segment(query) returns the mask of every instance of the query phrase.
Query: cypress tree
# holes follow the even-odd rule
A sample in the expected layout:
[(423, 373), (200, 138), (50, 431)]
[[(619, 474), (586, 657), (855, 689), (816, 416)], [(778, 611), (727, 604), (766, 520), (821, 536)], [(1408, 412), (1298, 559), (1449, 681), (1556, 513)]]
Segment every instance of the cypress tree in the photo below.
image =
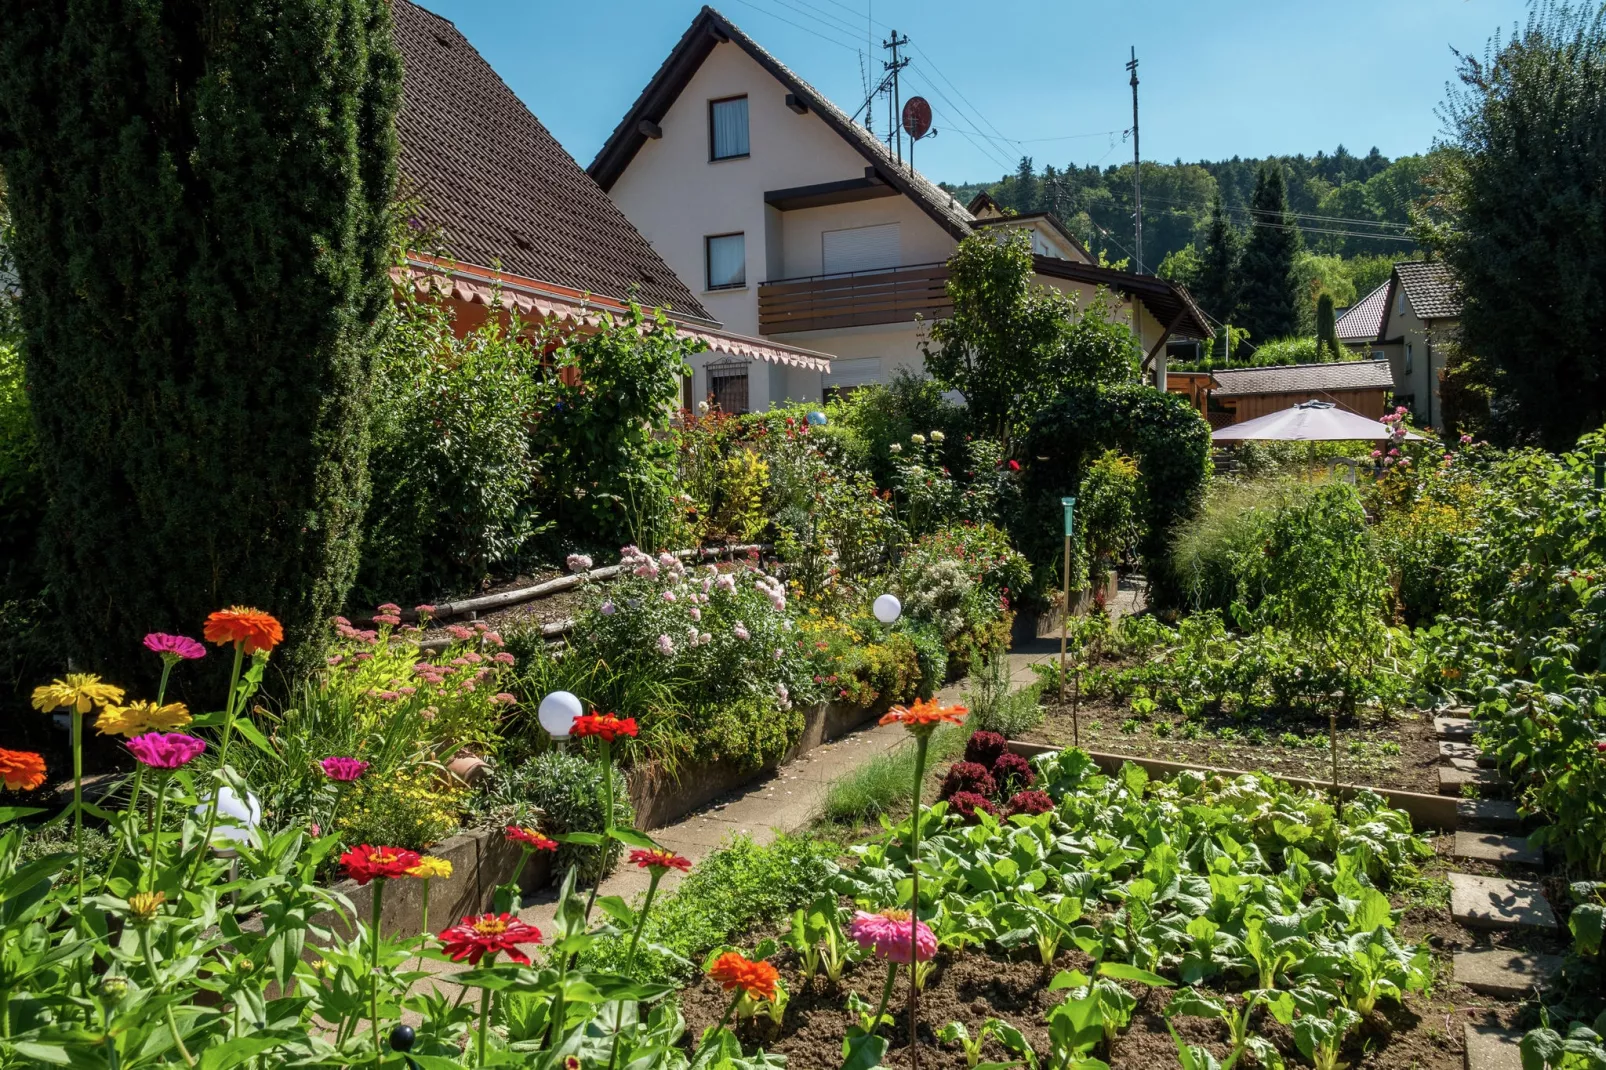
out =
[(1247, 328), (1254, 344), (1291, 335), (1298, 331), (1297, 288), (1293, 267), (1301, 242), (1289, 214), (1283, 172), (1279, 162), (1270, 161), (1259, 170), (1250, 208), (1254, 224), (1241, 261), (1242, 325)]
[(279, 615), (304, 665), (314, 628), (339, 606), (354, 573), (365, 494), (367, 384), (375, 331), (390, 298), (387, 276), (400, 80), (387, 0), (0, 0), (0, 164), (9, 180), (23, 302), (24, 356), (48, 499), (43, 551), (80, 665), (126, 678), (143, 669), (138, 640), (148, 630), (196, 632), (207, 611), (235, 602)]
[(1241, 236), (1228, 217), (1218, 188), (1212, 200), (1210, 221), (1195, 296), (1205, 311), (1223, 324), (1232, 322), (1237, 317), (1239, 301), (1239, 266), (1241, 254)]
[(1330, 294), (1324, 291), (1318, 297), (1316, 314), (1317, 324), (1317, 361), (1334, 361), (1342, 359), (1343, 352), (1336, 336), (1336, 319), (1333, 299)]

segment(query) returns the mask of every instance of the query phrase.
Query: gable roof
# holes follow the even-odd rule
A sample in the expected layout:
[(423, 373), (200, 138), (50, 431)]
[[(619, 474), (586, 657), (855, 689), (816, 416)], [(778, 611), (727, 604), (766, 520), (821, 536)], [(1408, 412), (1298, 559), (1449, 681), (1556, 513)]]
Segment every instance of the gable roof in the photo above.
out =
[(1211, 337), (1212, 331), (1204, 315), (1184, 286), (1155, 276), (1134, 274), (1094, 264), (1034, 254), (1034, 271), (1039, 274), (1103, 287), (1142, 302), (1163, 327), (1172, 326), (1169, 336), (1200, 339)]
[[(1061, 219), (1051, 211), (1040, 210), (1009, 215), (989, 215), (984, 218), (978, 218), (972, 223), (973, 227), (1007, 226), (1011, 224), (1024, 224), (1039, 220), (1044, 221), (1090, 263), (1094, 262), (1093, 258), (1081, 241), (1069, 230)], [(988, 195), (979, 193), (978, 199)]]
[(951, 195), (890, 155), (886, 146), (711, 6), (703, 7), (586, 170), (603, 190), (610, 190), (648, 138), (641, 128), (643, 122), (659, 123), (716, 45), (728, 41), (738, 46), (865, 158), (883, 180), (907, 196), (957, 240), (969, 235), (972, 216)]
[(452, 23), (406, 0), (393, 0), (394, 37), (404, 62), (401, 108), (397, 120), (401, 174), (424, 222), (440, 228), (447, 253), (459, 261), (487, 268), (499, 265), (511, 274), (618, 299), (632, 297), (644, 304), (672, 307), (676, 313), (712, 323), (710, 314), (611, 200), (577, 164)]
[(1457, 281), (1448, 264), (1441, 260), (1425, 261), (1404, 261), (1394, 264), (1394, 275), (1404, 287), (1412, 311), (1422, 320), (1459, 318), (1462, 304)]
[(1318, 394), (1326, 392), (1371, 389), (1393, 389), (1394, 383), (1389, 361), (1364, 359), (1351, 361), (1214, 370), (1212, 374), (1219, 385), (1212, 392), (1217, 398), (1272, 394)]
[(1382, 330), (1388, 303), (1390, 282), (1386, 280), (1336, 319), (1335, 330), (1337, 338), (1342, 342), (1369, 342), (1378, 337)]

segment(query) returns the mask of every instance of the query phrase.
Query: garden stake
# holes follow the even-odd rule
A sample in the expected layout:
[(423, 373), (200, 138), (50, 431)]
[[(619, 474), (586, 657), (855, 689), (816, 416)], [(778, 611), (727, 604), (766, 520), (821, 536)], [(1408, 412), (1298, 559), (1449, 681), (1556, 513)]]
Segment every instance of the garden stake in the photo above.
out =
[[(378, 1000), (379, 936), (382, 908), (382, 894), (387, 878), (378, 877), (374, 879), (371, 914), (370, 995), (370, 1006), (376, 1070), (382, 1065), (383, 1057), (378, 1025)], [(480, 1048), (481, 1062), (483, 1066), (483, 1039)]]
[(1064, 510), (1064, 563), (1062, 597), (1062, 627), (1058, 700), (1059, 704), (1063, 706), (1066, 671), (1066, 661), (1068, 633), (1071, 553), (1071, 541), (1073, 530), (1074, 497), (1066, 497), (1061, 499)]
[(919, 884), (918, 865), (923, 777), (928, 751), (930, 732), (916, 734), (916, 754), (910, 856), (911, 873), (910, 964), (909, 1034), (911, 1069), (918, 1070), (917, 1028), (918, 1012), (918, 988), (916, 982), (918, 935)]
[(1336, 730), (1336, 712), (1330, 712), (1330, 741), (1332, 776), (1332, 791), (1336, 800), (1339, 789), (1338, 760), (1338, 748)]

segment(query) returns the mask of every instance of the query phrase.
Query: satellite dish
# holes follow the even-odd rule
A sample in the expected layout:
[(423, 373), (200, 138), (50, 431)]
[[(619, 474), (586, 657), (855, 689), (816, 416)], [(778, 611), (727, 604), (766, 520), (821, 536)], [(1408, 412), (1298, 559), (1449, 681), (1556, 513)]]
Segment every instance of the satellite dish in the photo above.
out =
[(903, 105), (901, 122), (902, 128), (912, 139), (919, 140), (931, 130), (932, 112), (929, 102), (923, 97), (913, 96)]

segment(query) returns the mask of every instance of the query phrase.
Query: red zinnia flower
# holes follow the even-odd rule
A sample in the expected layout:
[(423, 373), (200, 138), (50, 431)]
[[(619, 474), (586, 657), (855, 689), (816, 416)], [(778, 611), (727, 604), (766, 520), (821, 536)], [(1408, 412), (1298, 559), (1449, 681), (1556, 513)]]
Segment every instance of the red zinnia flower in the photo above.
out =
[(533, 850), (543, 850), (556, 851), (558, 847), (557, 842), (541, 835), (535, 830), (530, 828), (510, 825), (505, 828), (505, 834), (508, 839), (518, 842)]
[(736, 952), (726, 952), (717, 958), (707, 973), (710, 978), (721, 985), (726, 992), (733, 992), (740, 987), (749, 998), (771, 1000), (775, 998), (778, 973), (775, 967), (766, 962), (755, 962)]
[(38, 753), (0, 749), (0, 778), (7, 789), (33, 791), (45, 782), (45, 763)]
[(420, 855), (415, 851), (383, 846), (377, 847), (364, 844), (342, 854), (340, 861), (348, 877), (363, 885), (376, 878), (400, 878), (408, 875), (408, 871), (420, 863)]
[(692, 867), (691, 861), (668, 850), (656, 848), (633, 850), (629, 856), (629, 861), (641, 868), (665, 871), (672, 868), (688, 872)]
[(461, 962), (466, 958), (471, 966), (477, 966), (484, 956), (505, 953), (514, 961), (521, 964), (530, 964), (530, 958), (516, 945), (541, 943), (542, 935), (537, 928), (522, 922), (514, 915), (508, 913), (464, 916), (459, 924), (450, 927), (438, 934), (451, 960)]
[(1011, 472), (1020, 472), (1021, 467), (1018, 461), (1012, 459), (1008, 461), (1007, 466)]
[(245, 653), (252, 654), (270, 651), (283, 640), (283, 627), (273, 616), (255, 609), (237, 606), (209, 614), (203, 629), (203, 635), (209, 641), (223, 646), (232, 643), (242, 645)]
[(576, 718), (571, 728), (571, 735), (582, 738), (595, 736), (610, 744), (619, 736), (636, 737), (639, 732), (634, 718), (619, 719), (614, 713), (602, 714), (594, 713)]

